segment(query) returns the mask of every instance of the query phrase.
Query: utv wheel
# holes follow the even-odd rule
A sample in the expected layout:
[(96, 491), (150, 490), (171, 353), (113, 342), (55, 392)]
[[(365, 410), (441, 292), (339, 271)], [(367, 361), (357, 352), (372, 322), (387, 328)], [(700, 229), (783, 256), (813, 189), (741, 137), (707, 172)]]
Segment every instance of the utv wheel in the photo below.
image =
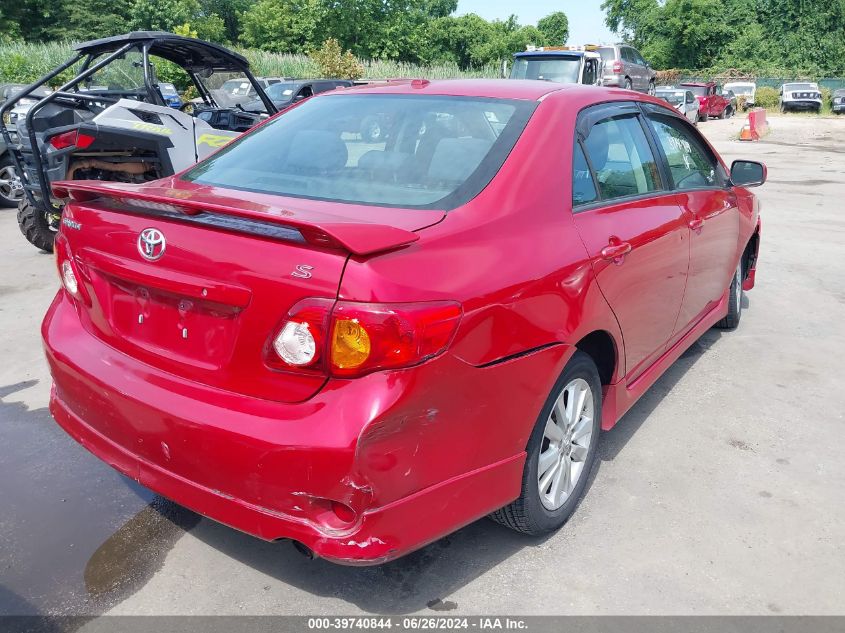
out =
[(8, 154), (0, 158), (0, 207), (14, 208), (17, 207), (23, 195), (23, 190), (18, 179), (15, 165), (11, 157)]
[(492, 519), (514, 530), (533, 535), (538, 535), (559, 529), (573, 513), (583, 493), (596, 457), (601, 418), (601, 385), (597, 369), (591, 358), (578, 350), (569, 362), (555, 385), (540, 414), (528, 443), (520, 497), (509, 505), (491, 514)]
[(722, 329), (733, 329), (737, 327), (740, 321), (742, 310), (742, 285), (743, 279), (742, 262), (740, 262), (736, 270), (730, 286), (730, 293), (728, 305), (728, 313), (723, 319), (716, 323), (716, 327)]
[(31, 244), (46, 252), (52, 252), (57, 227), (54, 222), (42, 208), (33, 206), (25, 197), (20, 203), (17, 215), (18, 224), (22, 233)]

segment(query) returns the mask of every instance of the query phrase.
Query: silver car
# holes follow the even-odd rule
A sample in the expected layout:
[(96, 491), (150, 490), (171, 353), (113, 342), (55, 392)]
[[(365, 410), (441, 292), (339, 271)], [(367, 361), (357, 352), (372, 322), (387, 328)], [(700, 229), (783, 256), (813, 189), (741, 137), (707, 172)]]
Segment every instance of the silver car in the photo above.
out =
[(600, 46), (598, 50), (604, 63), (602, 85), (607, 86), (616, 86), (648, 93), (654, 95), (656, 72), (634, 47), (623, 45), (615, 45), (611, 46)]
[(668, 86), (660, 86), (656, 88), (655, 96), (666, 101), (681, 113), (692, 123), (697, 123), (699, 119), (699, 104), (698, 100), (690, 90)]

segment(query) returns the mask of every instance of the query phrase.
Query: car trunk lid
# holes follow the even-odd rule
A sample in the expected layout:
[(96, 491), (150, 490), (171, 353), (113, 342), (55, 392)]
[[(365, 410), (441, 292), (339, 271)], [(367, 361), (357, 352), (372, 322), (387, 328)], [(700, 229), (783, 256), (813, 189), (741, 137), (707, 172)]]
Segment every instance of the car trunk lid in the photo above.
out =
[(296, 402), (312, 397), (326, 381), (322, 375), (278, 371), (266, 363), (273, 339), (290, 307), (306, 297), (336, 298), (345, 263), (350, 254), (364, 256), (409, 244), (418, 238), (413, 230), (441, 220), (443, 213), (380, 209), (375, 217), (341, 205), (304, 203), (270, 196), (233, 197), (238, 192), (175, 187), (173, 181), (137, 187), (113, 183), (69, 182), (55, 184), (56, 194), (73, 199), (64, 212), (61, 236), (78, 270), (84, 297), (77, 301), (82, 322), (91, 333), (117, 349), (154, 367), (213, 387), (275, 401)]

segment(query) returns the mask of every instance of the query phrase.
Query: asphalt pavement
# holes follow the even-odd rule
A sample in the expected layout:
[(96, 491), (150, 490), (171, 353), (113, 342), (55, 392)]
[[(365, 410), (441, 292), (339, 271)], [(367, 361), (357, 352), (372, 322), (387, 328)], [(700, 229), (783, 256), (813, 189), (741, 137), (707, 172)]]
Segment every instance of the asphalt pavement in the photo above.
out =
[(737, 142), (740, 119), (702, 123), (701, 128), (727, 160), (743, 157), (767, 162), (770, 182), (759, 190), (764, 226), (756, 289), (748, 293), (741, 325), (735, 332), (709, 331), (685, 353), (613, 430), (602, 435), (599, 460), (583, 502), (563, 530), (547, 538), (528, 538), (483, 519), (403, 559), (375, 568), (349, 568), (303, 557), (287, 543), (263, 543), (160, 499), (91, 456), (54, 425), (47, 409), (50, 381), (40, 344), (39, 323), (58, 286), (53, 258), (32, 248), (19, 233), (13, 211), (0, 210), (0, 609), (0, 614), (410, 614), (845, 614), (845, 397), (840, 362), (845, 352), (845, 118), (773, 117), (771, 134), (758, 144)]

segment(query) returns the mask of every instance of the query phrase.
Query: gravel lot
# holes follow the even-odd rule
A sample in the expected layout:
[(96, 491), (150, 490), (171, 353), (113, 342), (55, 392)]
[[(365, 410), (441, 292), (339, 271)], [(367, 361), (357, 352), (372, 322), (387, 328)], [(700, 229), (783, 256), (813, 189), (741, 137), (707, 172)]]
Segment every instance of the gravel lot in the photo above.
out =
[(586, 498), (573, 518), (560, 532), (546, 539), (526, 538), (484, 519), (400, 561), (375, 568), (346, 568), (303, 558), (288, 544), (267, 544), (197, 516), (153, 496), (99, 462), (57, 429), (46, 410), (50, 382), (40, 347), (39, 322), (58, 285), (52, 257), (37, 252), (20, 236), (12, 210), (0, 212), (0, 435), (3, 444), (0, 473), (0, 613), (129, 614), (321, 614), (445, 612), (459, 614), (845, 614), (845, 462), (842, 458), (845, 402), (839, 360), (845, 352), (845, 118), (772, 117), (772, 133), (760, 143), (735, 142), (742, 119), (706, 122), (700, 126), (728, 161), (741, 157), (764, 160), (769, 166), (769, 183), (759, 191), (763, 206), (763, 238), (756, 289), (746, 295), (747, 309), (737, 332), (709, 332), (693, 346), (602, 441), (599, 463)]

